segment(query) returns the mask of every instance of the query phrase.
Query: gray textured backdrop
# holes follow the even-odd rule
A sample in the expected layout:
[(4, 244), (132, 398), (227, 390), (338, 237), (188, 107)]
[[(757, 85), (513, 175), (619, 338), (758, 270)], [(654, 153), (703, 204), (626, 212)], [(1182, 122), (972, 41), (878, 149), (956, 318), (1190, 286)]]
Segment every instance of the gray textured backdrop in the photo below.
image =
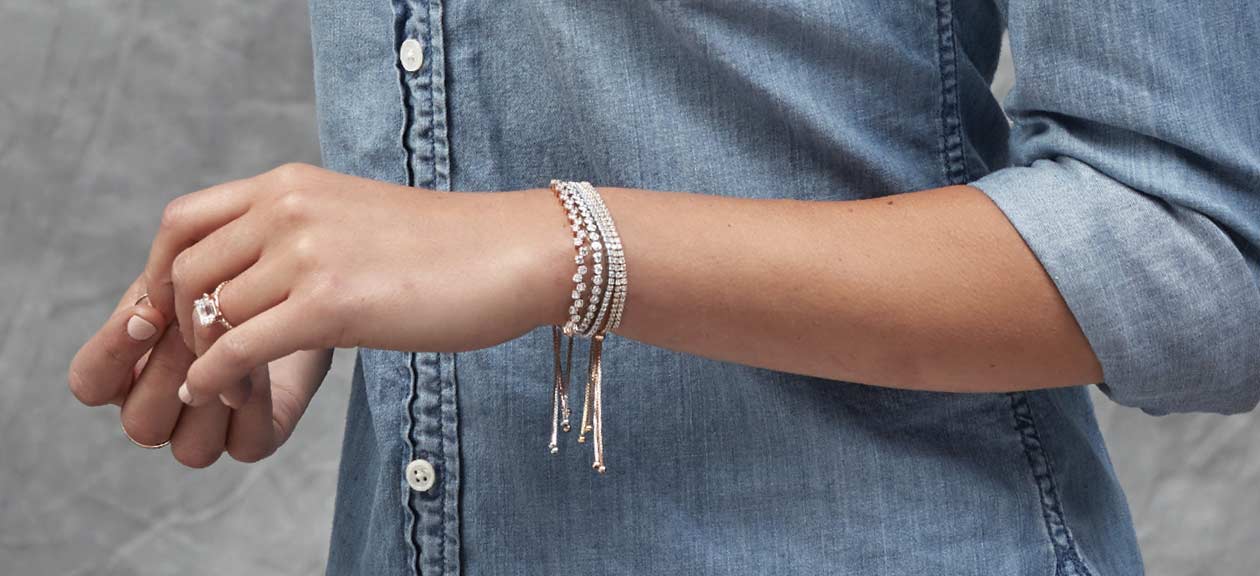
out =
[[(34, 1), (0, 0), (0, 575), (57, 574), (310, 574), (323, 569), (351, 357), (344, 352), (291, 442), (262, 464), (245, 466), (226, 458), (203, 472), (183, 469), (164, 452), (133, 448), (119, 433), (116, 408), (90, 409), (77, 405), (64, 384), (65, 367), (79, 345), (100, 323), (140, 267), (163, 204), (176, 195), (231, 178), (251, 175), (288, 160), (318, 162), (305, 3), (213, 0), (180, 3), (131, 0)], [(1150, 575), (1256, 574), (1260, 565), (1260, 415), (1225, 418), (1203, 415), (1152, 418), (1096, 397), (1103, 426), (1135, 516)], [(996, 89), (1009, 83), (1008, 69)]]

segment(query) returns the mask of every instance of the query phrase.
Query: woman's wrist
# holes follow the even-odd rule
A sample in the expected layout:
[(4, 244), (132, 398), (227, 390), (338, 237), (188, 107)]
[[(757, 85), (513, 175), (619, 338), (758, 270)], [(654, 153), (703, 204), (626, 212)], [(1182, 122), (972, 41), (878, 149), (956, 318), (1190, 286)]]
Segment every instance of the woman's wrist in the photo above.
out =
[(573, 235), (563, 207), (549, 188), (539, 188), (507, 193), (515, 195), (512, 201), (520, 203), (520, 209), (506, 211), (523, 226), (519, 246), (526, 250), (524, 257), (529, 263), (526, 275), (521, 287), (521, 303), (530, 307), (537, 326), (563, 325), (569, 317), (568, 310), (576, 265), (574, 261)]
[[(473, 195), (480, 200), (488, 200), (496, 204), (489, 209), (499, 220), (499, 225), (511, 233), (504, 236), (510, 238), (502, 248), (517, 251), (506, 261), (522, 263), (514, 272), (522, 275), (517, 293), (522, 314), (528, 317), (533, 326), (564, 325), (569, 318), (569, 310), (577, 265), (574, 259), (574, 235), (562, 204), (550, 188), (535, 188), (522, 190)], [(606, 198), (617, 193), (617, 189), (600, 187), (600, 193)]]

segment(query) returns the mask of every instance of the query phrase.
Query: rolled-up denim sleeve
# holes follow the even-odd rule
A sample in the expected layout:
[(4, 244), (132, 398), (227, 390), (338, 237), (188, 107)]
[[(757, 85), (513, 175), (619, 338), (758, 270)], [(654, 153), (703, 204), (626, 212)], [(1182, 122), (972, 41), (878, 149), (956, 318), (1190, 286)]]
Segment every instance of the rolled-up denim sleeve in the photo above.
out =
[(1250, 0), (1210, 2), (1161, 2), (1054, 0), (1005, 4), (1016, 81), (1004, 104), (1012, 123), (1010, 165), (973, 181), (1006, 215), (1055, 283), (1103, 367), (1102, 391), (1115, 401), (1154, 414), (1194, 411), (1232, 413), (1252, 410), (1260, 399), (1260, 31), (1260, 10)]

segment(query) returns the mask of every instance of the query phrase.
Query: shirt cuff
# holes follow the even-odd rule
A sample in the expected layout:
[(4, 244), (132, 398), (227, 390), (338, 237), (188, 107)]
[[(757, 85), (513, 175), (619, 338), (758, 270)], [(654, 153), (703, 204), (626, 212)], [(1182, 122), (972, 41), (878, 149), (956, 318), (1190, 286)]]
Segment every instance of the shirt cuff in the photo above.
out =
[(1246, 259), (1223, 229), (1203, 214), (1127, 187), (1076, 159), (1064, 157), (1036, 161), (1031, 166), (1004, 168), (970, 183), (985, 193), (1006, 215), (1054, 282), (1104, 369), (1100, 389), (1114, 401), (1157, 415), (1173, 412), (1213, 412), (1226, 414), (1250, 411), (1260, 399), (1260, 325), (1260, 287)]

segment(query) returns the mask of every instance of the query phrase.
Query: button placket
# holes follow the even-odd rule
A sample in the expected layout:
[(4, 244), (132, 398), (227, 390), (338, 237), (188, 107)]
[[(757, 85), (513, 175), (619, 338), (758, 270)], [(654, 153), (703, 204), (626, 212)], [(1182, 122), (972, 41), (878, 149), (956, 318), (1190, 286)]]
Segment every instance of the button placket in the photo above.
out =
[[(417, 572), (427, 574), (459, 574), (459, 521), (458, 517), (459, 457), (453, 367), (453, 354), (411, 353), (412, 387), (408, 405), (409, 460), (402, 471), (407, 485), (408, 534)], [(410, 186), (450, 191), (449, 170), (449, 148), (446, 135), (446, 99), (441, 1), (397, 0), (397, 60), (404, 118), (401, 134)]]

